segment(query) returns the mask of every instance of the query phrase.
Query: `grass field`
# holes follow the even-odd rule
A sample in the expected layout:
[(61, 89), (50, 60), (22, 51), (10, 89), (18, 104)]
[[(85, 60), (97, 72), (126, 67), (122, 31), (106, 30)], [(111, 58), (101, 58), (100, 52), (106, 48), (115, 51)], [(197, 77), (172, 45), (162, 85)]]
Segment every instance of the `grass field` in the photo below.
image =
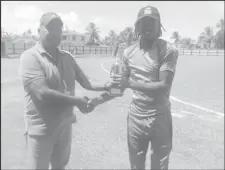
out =
[[(170, 161), (170, 169), (224, 169), (224, 118), (223, 114), (224, 110), (224, 56), (180, 56), (178, 61), (177, 70), (171, 94), (174, 134), (173, 149)], [(123, 97), (115, 99), (96, 108), (93, 112), (88, 115), (83, 115), (77, 111), (78, 122), (73, 127), (73, 138), (72, 153), (68, 168), (77, 169), (128, 169), (129, 165), (126, 138), (126, 125), (127, 107), (131, 99), (131, 93), (128, 89)], [(2, 126), (1, 133), (2, 150), (1, 155), (2, 169), (22, 169), (26, 168), (26, 158), (25, 139), (23, 135), (24, 129), (23, 112), (23, 92), (17, 74), (19, 59), (1, 59), (1, 93), (2, 104), (1, 110)], [(108, 71), (114, 59), (107, 57), (88, 57), (86, 58), (77, 58), (77, 61), (81, 67), (92, 80), (97, 81), (104, 82), (109, 79)], [(81, 96), (86, 95), (91, 97), (99, 95), (100, 93), (87, 91), (76, 85), (76, 94)], [(147, 160), (147, 167), (149, 167), (149, 157)]]

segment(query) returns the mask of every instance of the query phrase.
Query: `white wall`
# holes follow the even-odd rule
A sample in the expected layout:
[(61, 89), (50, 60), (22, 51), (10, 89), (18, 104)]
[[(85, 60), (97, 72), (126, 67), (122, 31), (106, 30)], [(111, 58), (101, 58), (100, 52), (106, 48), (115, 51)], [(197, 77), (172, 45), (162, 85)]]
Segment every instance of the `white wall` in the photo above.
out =
[[(81, 45), (86, 44), (86, 43), (88, 40), (88, 36), (84, 35), (78, 35), (73, 34), (69, 35), (62, 35), (67, 37), (67, 39), (66, 40), (62, 40), (62, 44), (66, 43), (76, 45)], [(76, 40), (73, 40), (73, 36), (76, 36)], [(82, 37), (84, 37), (84, 40), (82, 40)]]

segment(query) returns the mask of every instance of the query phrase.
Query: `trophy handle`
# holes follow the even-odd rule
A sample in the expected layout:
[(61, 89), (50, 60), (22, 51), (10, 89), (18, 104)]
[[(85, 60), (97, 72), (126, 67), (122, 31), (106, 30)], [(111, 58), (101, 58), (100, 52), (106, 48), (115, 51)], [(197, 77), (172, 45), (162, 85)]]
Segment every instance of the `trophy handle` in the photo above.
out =
[(112, 76), (113, 71), (114, 73), (115, 68), (115, 64), (113, 64), (110, 71), (110, 76)]
[(115, 50), (113, 54), (113, 57), (116, 57), (119, 49), (120, 41), (119, 39), (116, 44)]

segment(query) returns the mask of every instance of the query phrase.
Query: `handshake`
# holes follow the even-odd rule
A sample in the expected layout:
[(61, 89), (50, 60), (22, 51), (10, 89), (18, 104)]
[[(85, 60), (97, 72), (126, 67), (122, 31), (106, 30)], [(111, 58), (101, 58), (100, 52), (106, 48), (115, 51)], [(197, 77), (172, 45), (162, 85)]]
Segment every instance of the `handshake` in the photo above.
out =
[(92, 99), (90, 99), (86, 96), (82, 98), (81, 97), (79, 103), (77, 105), (78, 109), (84, 114), (86, 114), (93, 111), (95, 107), (96, 106), (92, 103)]

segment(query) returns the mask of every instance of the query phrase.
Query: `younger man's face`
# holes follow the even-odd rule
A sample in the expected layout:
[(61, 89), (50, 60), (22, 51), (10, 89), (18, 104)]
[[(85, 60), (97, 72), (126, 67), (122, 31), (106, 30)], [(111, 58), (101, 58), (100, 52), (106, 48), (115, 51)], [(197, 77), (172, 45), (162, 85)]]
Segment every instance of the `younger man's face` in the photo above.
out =
[(149, 17), (148, 18), (147, 16), (143, 18), (138, 21), (139, 22), (138, 25), (139, 28), (138, 29), (140, 33), (141, 37), (142, 37), (147, 40), (152, 40), (156, 38), (159, 30), (159, 21), (153, 18)]

